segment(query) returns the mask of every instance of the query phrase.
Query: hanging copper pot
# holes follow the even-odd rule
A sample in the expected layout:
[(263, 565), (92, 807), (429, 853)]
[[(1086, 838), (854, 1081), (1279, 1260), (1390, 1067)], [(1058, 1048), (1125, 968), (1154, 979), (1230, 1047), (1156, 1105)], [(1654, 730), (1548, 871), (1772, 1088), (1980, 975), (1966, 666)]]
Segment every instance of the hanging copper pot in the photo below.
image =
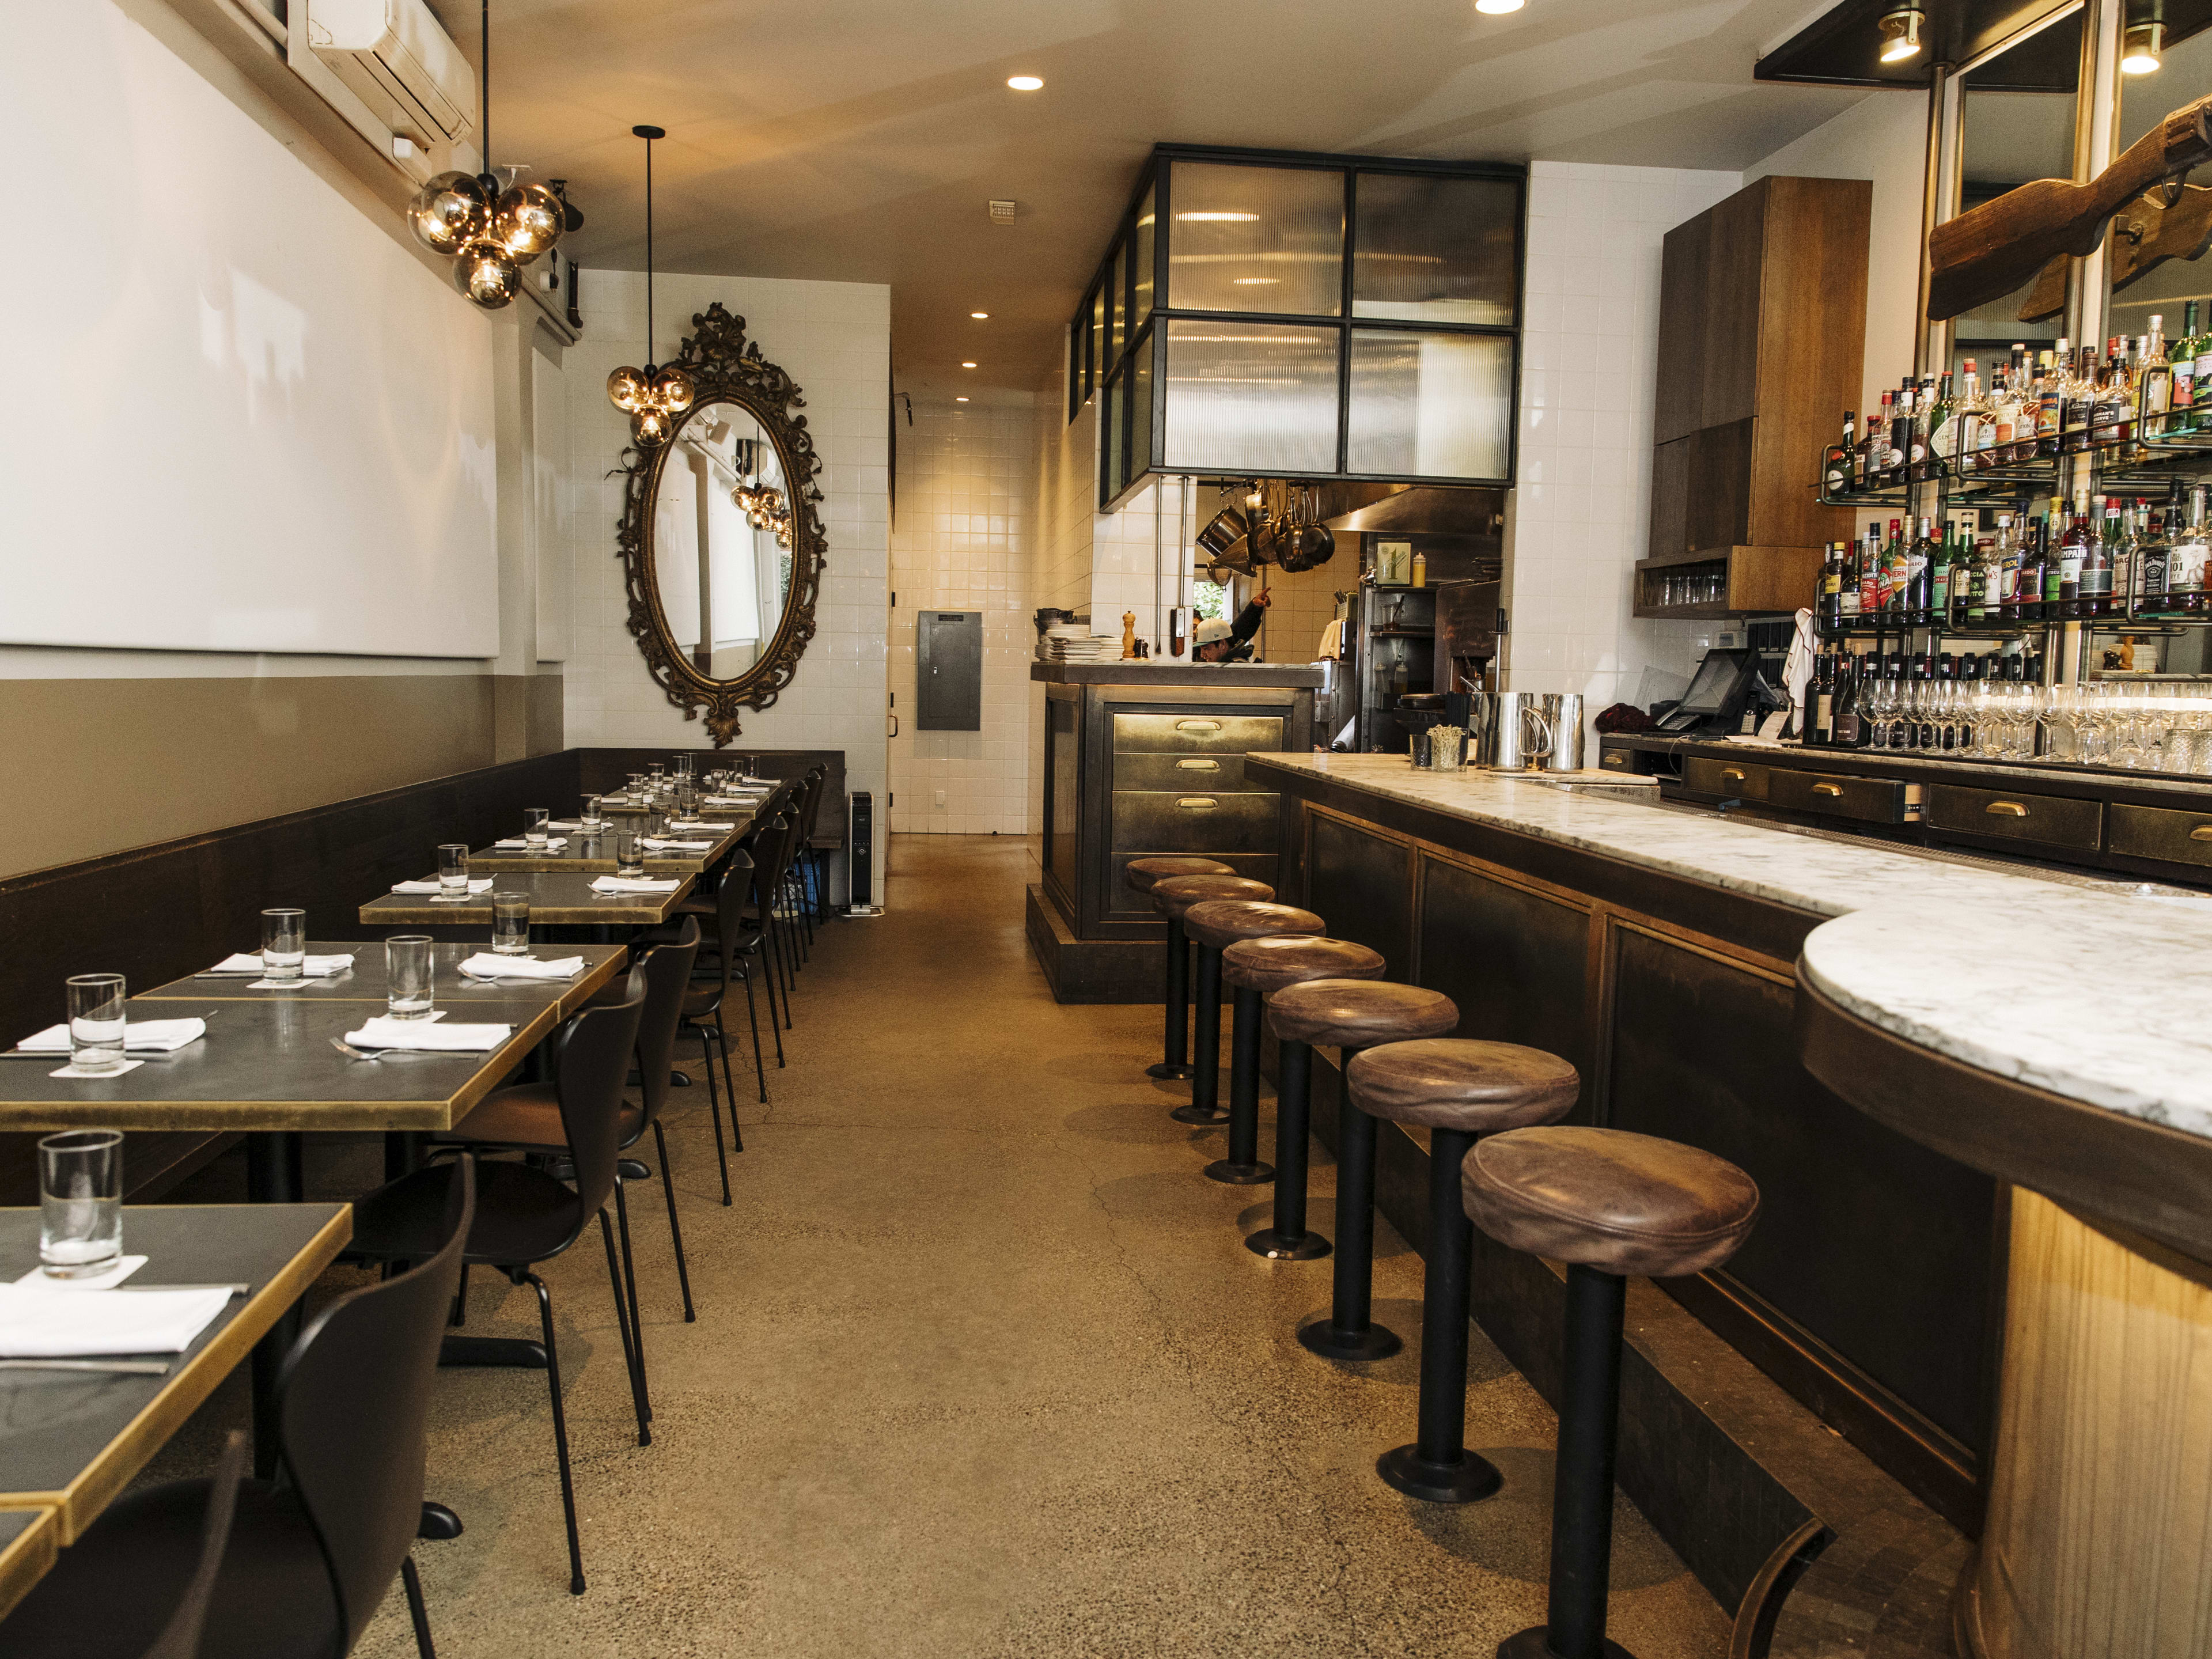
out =
[(1250, 531), (1250, 521), (1242, 510), (1231, 507), (1221, 509), (1198, 533), (1194, 542), (1200, 550), (1217, 559), (1224, 558), (1232, 547), (1244, 540)]

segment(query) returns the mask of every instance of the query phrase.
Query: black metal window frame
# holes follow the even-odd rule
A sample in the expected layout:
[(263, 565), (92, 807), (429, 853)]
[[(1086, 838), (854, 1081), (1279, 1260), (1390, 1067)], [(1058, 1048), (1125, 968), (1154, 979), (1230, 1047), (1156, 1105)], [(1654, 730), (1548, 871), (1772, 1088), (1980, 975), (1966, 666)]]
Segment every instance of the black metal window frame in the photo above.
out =
[[(1127, 396), (1101, 399), (1101, 421), (1113, 409), (1121, 422), (1121, 477), (1099, 467), (1098, 500), (1102, 511), (1115, 509), (1149, 477), (1165, 471), (1166, 338), (1163, 319), (1328, 328), (1336, 332), (1338, 379), (1335, 470), (1327, 473), (1285, 470), (1239, 470), (1237, 477), (1327, 478), (1360, 482), (1401, 482), (1401, 474), (1349, 471), (1352, 349), (1355, 331), (1504, 337), (1511, 342), (1511, 365), (1506, 470), (1502, 477), (1420, 475), (1425, 483), (1511, 489), (1517, 477), (1518, 420), (1526, 271), (1528, 171), (1524, 165), (1160, 143), (1153, 148), (1070, 328), (1067, 419), (1072, 423), (1086, 401), (1119, 378), (1126, 384), (1139, 352), (1152, 355), (1150, 444), (1144, 458), (1131, 453), (1134, 417)], [(1229, 312), (1173, 307), (1169, 283), (1170, 203), (1175, 164), (1186, 161), (1342, 173), (1344, 197), (1340, 311), (1334, 314)], [(1358, 188), (1362, 174), (1489, 180), (1516, 186), (1510, 323), (1471, 324), (1353, 315), (1358, 247)], [(1118, 354), (1112, 347), (1114, 314), (1129, 317), (1135, 300), (1134, 258), (1121, 261), (1118, 307), (1109, 307), (1104, 330), (1094, 332), (1091, 322), (1103, 289), (1115, 282), (1116, 260), (1133, 242), (1137, 220), (1149, 194), (1153, 218), (1152, 308), (1129, 327)], [(1098, 448), (1101, 459), (1115, 451), (1102, 428)]]

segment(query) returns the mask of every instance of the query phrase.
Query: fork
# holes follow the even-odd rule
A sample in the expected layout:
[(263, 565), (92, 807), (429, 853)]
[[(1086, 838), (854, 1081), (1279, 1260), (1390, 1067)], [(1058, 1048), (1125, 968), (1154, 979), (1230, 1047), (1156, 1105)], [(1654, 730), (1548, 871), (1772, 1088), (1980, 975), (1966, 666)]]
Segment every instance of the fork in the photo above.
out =
[(383, 1057), (383, 1053), (380, 1051), (374, 1052), (352, 1046), (337, 1037), (333, 1036), (330, 1040), (331, 1046), (342, 1054), (352, 1059), (359, 1060), (380, 1060)]

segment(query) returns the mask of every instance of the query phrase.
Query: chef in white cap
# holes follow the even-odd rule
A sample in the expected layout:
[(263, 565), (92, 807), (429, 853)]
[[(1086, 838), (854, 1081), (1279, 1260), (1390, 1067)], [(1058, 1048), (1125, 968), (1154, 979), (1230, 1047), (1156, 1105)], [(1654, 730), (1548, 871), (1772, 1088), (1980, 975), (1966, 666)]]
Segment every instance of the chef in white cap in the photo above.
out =
[(1242, 610), (1233, 622), (1212, 617), (1200, 621), (1193, 636), (1194, 661), (1204, 663), (1224, 663), (1249, 658), (1252, 641), (1260, 628), (1272, 595), (1263, 589)]

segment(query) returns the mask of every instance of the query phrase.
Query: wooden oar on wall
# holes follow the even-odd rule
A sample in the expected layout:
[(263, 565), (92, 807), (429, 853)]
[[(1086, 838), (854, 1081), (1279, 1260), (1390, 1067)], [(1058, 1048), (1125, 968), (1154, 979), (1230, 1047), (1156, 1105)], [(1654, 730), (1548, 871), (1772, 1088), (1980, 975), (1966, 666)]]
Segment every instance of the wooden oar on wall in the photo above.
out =
[(2163, 185), (2167, 201), (2177, 199), (2187, 171), (2212, 156), (2212, 98), (2204, 98), (2171, 113), (2100, 173), (2085, 184), (2052, 179), (2032, 181), (1938, 226), (1929, 237), (1930, 283), (1928, 317), (1944, 320), (2017, 289), (2059, 255), (2083, 256), (2096, 248), (2112, 215), (2154, 186)]
[[(2212, 189), (2185, 185), (2180, 198), (2167, 206), (2158, 187), (2129, 204), (2117, 219), (2112, 262), (2112, 289), (2117, 294), (2167, 260), (2195, 261), (2212, 247)], [(2018, 315), (2021, 322), (2038, 322), (2057, 315), (2064, 310), (2068, 256), (2060, 255), (2045, 266)]]

